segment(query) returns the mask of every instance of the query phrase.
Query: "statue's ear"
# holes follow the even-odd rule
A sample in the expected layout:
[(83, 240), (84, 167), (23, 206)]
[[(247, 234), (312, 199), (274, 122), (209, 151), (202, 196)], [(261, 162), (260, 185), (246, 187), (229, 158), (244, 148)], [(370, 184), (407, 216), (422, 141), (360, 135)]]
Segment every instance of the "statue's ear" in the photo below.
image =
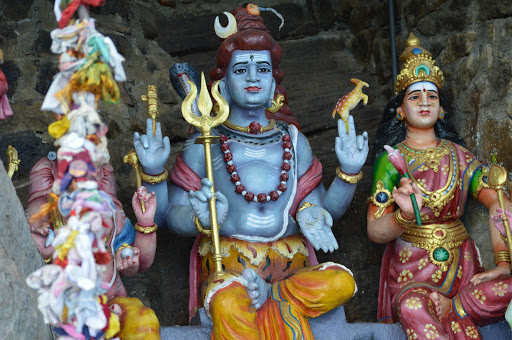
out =
[(231, 105), (231, 99), (228, 88), (224, 77), (219, 83), (219, 88), (221, 95), (225, 98), (229, 105)]

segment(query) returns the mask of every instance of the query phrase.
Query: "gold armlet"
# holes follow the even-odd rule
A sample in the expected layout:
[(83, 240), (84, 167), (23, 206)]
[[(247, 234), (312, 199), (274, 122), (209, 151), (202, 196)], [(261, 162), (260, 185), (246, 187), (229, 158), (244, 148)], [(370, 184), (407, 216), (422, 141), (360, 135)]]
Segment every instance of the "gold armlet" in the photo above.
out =
[(309, 202), (304, 202), (299, 208), (296, 213), (297, 214), (301, 211), (309, 207), (315, 206), (315, 205)]
[(363, 175), (362, 171), (359, 171), (359, 173), (355, 175), (349, 175), (341, 171), (340, 167), (338, 166), (336, 170), (336, 174), (339, 179), (343, 181), (351, 184), (355, 184), (361, 180), (363, 176)]
[[(198, 231), (202, 234), (206, 236), (211, 237), (212, 233), (211, 229), (204, 229), (202, 225), (199, 220), (198, 216), (196, 215), (194, 218), (194, 223)], [(220, 230), (220, 225), (219, 228)]]
[(158, 227), (156, 223), (151, 227), (141, 227), (137, 222), (134, 227), (136, 231), (140, 232), (144, 234), (150, 234), (156, 231)]
[(395, 222), (400, 226), (404, 228), (408, 228), (416, 225), (414, 217), (412, 220), (408, 220), (403, 217), (401, 213), (401, 209), (399, 208), (395, 211), (394, 216)]
[(502, 262), (506, 262), (511, 263), (510, 253), (507, 251), (499, 251), (494, 255), (495, 264), (498, 265), (498, 263)]
[(379, 208), (374, 215), (375, 218), (378, 218), (383, 215), (384, 211), (395, 202), (390, 191), (385, 188), (383, 182), (379, 179), (376, 184), (376, 191), (372, 196), (368, 198), (368, 202)]
[(126, 248), (132, 248), (129, 244), (125, 243), (123, 243), (117, 250), (116, 252), (122, 250)]
[(490, 188), (490, 187), (487, 182), (488, 170), (488, 169), (484, 167), (483, 166), (481, 175), (478, 178), (478, 184), (476, 189), (474, 193), (473, 191), (473, 196), (476, 200), (482, 190), (482, 189), (486, 188)]
[(150, 184), (155, 184), (160, 183), (164, 181), (168, 178), (168, 172), (167, 170), (163, 170), (165, 171), (161, 174), (157, 175), (149, 175), (143, 172), (142, 171), (141, 178), (142, 180)]

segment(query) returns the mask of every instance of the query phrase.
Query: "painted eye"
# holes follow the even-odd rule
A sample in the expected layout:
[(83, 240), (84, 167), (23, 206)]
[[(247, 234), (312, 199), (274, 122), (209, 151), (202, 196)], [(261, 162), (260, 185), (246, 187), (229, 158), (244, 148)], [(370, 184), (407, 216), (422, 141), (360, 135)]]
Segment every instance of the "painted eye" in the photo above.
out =
[(410, 97), (409, 96), (409, 100), (415, 100), (419, 99), (419, 96), (415, 95)]
[(432, 99), (436, 99), (439, 98), (435, 95), (430, 95), (429, 98)]
[(270, 68), (260, 68), (259, 67), (258, 72), (265, 73), (271, 72)]
[(238, 74), (242, 74), (246, 73), (246, 70), (244, 69), (238, 69), (233, 71), (235, 72), (233, 73)]

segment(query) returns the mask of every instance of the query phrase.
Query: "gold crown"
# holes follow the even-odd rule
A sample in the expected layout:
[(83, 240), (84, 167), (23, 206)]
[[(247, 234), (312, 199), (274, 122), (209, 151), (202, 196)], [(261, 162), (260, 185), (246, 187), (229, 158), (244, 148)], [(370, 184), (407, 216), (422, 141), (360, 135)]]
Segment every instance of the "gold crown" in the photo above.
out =
[(435, 60), (433, 60), (431, 54), (420, 46), (420, 40), (411, 32), (406, 43), (406, 47), (399, 59), (404, 63), (395, 83), (395, 94), (409, 87), (411, 84), (422, 81), (427, 81), (435, 84), (438, 88), (442, 88), (444, 84), (444, 77), (442, 71), (435, 64)]

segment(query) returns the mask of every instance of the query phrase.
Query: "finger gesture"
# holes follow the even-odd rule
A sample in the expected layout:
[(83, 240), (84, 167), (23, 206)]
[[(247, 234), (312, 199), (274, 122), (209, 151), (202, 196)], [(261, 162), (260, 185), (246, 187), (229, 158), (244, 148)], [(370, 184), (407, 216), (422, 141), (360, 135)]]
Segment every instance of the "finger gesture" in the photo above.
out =
[(160, 122), (156, 122), (156, 129), (155, 134), (153, 137), (152, 119), (148, 118), (146, 122), (146, 134), (141, 135), (137, 132), (134, 133), (134, 146), (139, 160), (143, 167), (145, 173), (152, 175), (160, 174), (164, 171), (164, 167), (171, 150), (170, 141), (167, 136), (162, 138), (161, 126)]
[(338, 132), (338, 136), (335, 141), (335, 150), (342, 172), (349, 174), (357, 174), (365, 163), (369, 151), (368, 142), (368, 133), (364, 131), (362, 135), (356, 136), (354, 121), (353, 116), (348, 116), (349, 132), (347, 135), (344, 120), (339, 119), (337, 123)]

